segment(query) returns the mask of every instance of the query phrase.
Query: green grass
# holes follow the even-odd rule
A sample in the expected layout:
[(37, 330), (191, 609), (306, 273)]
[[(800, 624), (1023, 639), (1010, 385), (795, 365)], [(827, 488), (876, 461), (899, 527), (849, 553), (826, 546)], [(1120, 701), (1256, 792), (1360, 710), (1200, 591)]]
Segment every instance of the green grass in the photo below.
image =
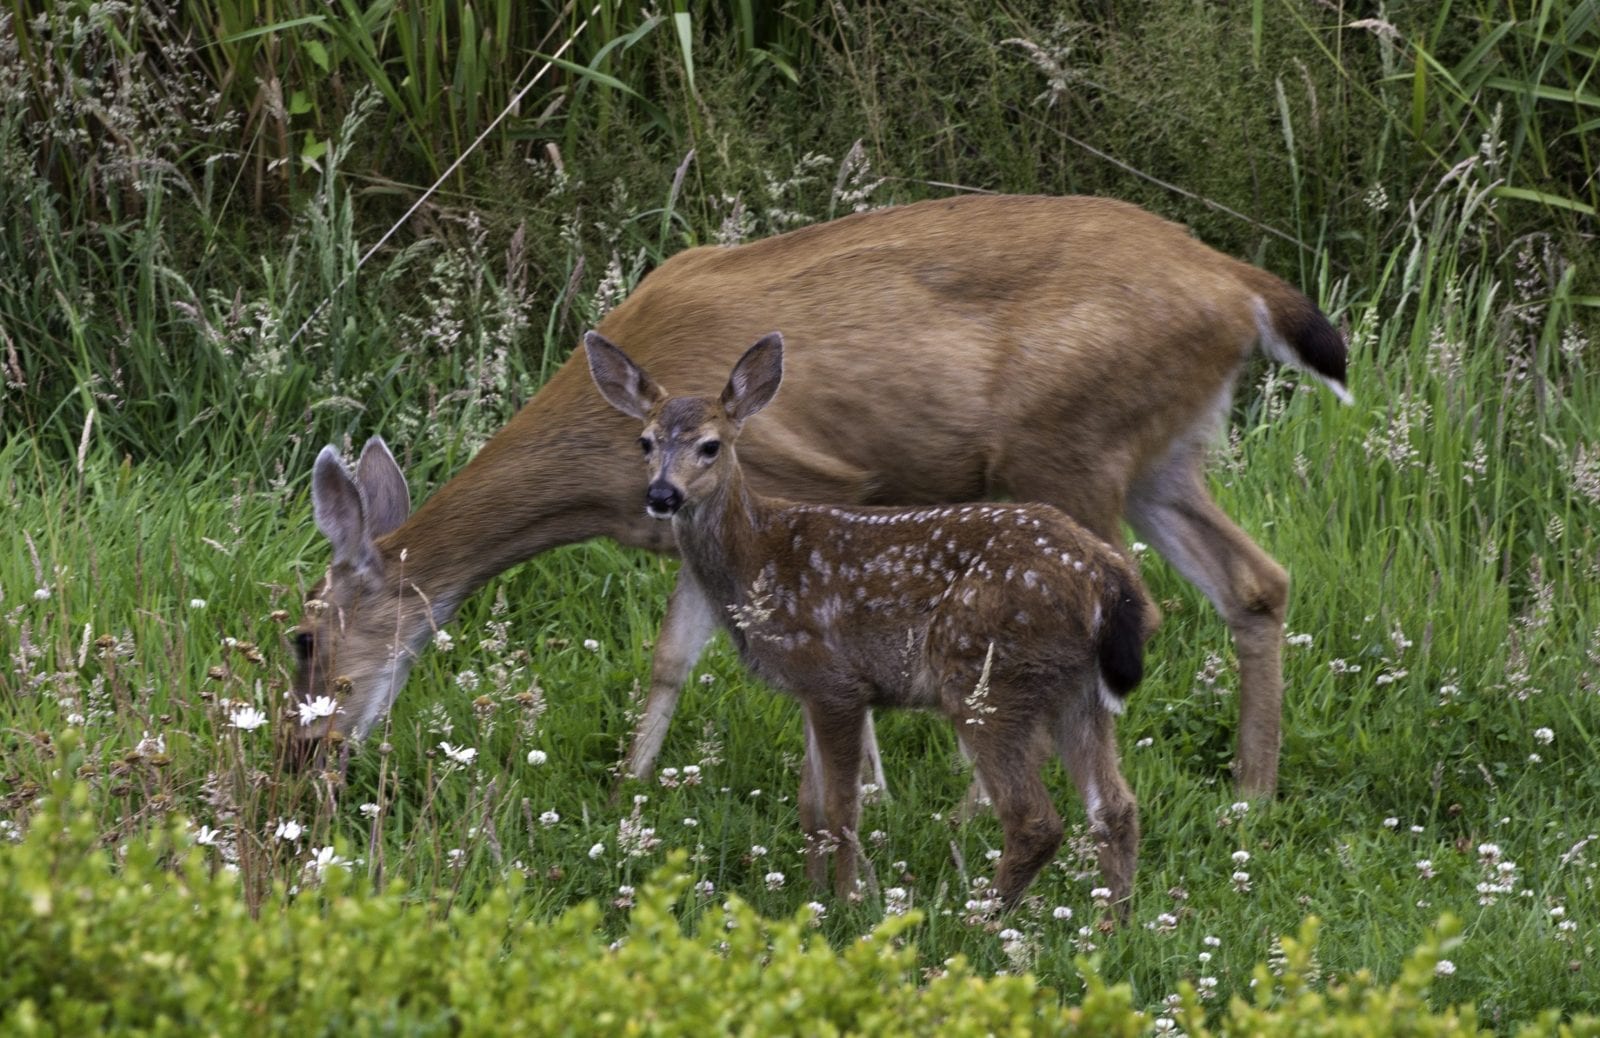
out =
[[(1600, 818), (1600, 367), (1590, 270), (1565, 207), (1499, 194), (1484, 162), (1439, 185), (1487, 131), (1511, 141), (1503, 186), (1592, 203), (1572, 171), (1590, 146), (1561, 119), (1590, 106), (1584, 44), (1537, 28), (1552, 4), (1506, 29), (1459, 4), (1416, 33), (1432, 71), (1350, 29), (1319, 35), (1284, 4), (1214, 11), (1157, 5), (1131, 28), (1008, 6), (1003, 26), (945, 0), (920, 7), (947, 35), (891, 18), (756, 24), (744, 5), (683, 37), (669, 18), (598, 64), (673, 99), (651, 111), (593, 76), (573, 78), (565, 173), (518, 159), (477, 165), (355, 278), (345, 276), (419, 186), (372, 180), (370, 157), (420, 137), (454, 142), (492, 114), (431, 93), (397, 126), (331, 103), (315, 115), (333, 143), (315, 168), (297, 168), (290, 215), (245, 214), (233, 161), (145, 169), (139, 189), (38, 161), (36, 112), (0, 90), (0, 421), (0, 505), (12, 547), (0, 560), (0, 830), (26, 830), (66, 760), (83, 781), (99, 837), (112, 848), (154, 840), (171, 814), (220, 834), (201, 851), (254, 910), (313, 880), (306, 863), (330, 845), (358, 880), (441, 906), (483, 904), (513, 870), (528, 871), (527, 902), (550, 917), (594, 897), (606, 935), (627, 930), (626, 894), (681, 848), (699, 888), (680, 911), (693, 924), (733, 892), (773, 916), (822, 901), (821, 933), (843, 946), (904, 904), (926, 913), (911, 933), (925, 970), (963, 953), (982, 971), (1029, 969), (1069, 1000), (1081, 994), (1080, 953), (1155, 1013), (1182, 982), (1215, 977), (1210, 1007), (1249, 990), (1252, 968), (1309, 915), (1321, 917), (1321, 981), (1364, 968), (1390, 979), (1441, 913), (1464, 923), (1434, 1000), (1479, 1004), (1485, 1022), (1506, 1028), (1543, 1010), (1600, 1011), (1594, 883)], [(993, 818), (952, 823), (967, 780), (946, 724), (905, 714), (879, 722), (894, 799), (868, 808), (863, 826), (877, 890), (853, 905), (805, 889), (797, 814), (798, 710), (748, 679), (720, 638), (697, 670), (660, 759), (679, 781), (612, 789), (675, 564), (598, 542), (549, 553), (503, 576), (461, 609), (450, 650), (424, 655), (392, 716), (338, 784), (276, 778), (267, 728), (243, 733), (227, 720), (241, 704), (280, 710), (301, 593), (327, 565), (306, 498), (311, 459), (322, 444), (384, 433), (422, 497), (535, 392), (602, 307), (602, 278), (624, 291), (656, 260), (686, 244), (773, 232), (847, 208), (835, 180), (870, 204), (937, 193), (922, 180), (1040, 191), (1090, 187), (1156, 203), (1242, 254), (1268, 254), (1351, 330), (1353, 408), (1261, 367), (1250, 369), (1212, 471), (1219, 501), (1292, 574), (1284, 753), (1278, 801), (1237, 810), (1229, 779), (1238, 686), (1225, 628), (1199, 594), (1148, 553), (1143, 570), (1167, 617), (1119, 735), (1145, 828), (1132, 926), (1101, 933), (1079, 808), (1059, 771), (1049, 777), (1075, 833), (1022, 912), (997, 922), (966, 918), (1000, 835)], [(1037, 69), (1005, 36), (1078, 49), (1080, 78), (1047, 110)], [(1204, 19), (1209, 57), (1164, 52), (1141, 69), (1124, 60), (1138, 27), (1177, 28)], [(1224, 75), (1189, 93), (1170, 91), (1200, 61), (1249, 62), (1266, 101), (1253, 109)], [(1564, 68), (1574, 93), (1564, 109), (1530, 87), (1495, 125), (1493, 97), (1510, 74), (1553, 88)], [(212, 56), (210, 75), (270, 58), (263, 38)], [(1211, 198), (1307, 242), (1292, 252), (1265, 229), (1201, 204)], [(800, 104), (767, 91), (799, 55)], [(1467, 47), (1447, 30), (1468, 22), (1506, 46)], [(639, 27), (633, 9), (610, 6), (612, 41)], [(1214, 150), (1237, 147), (1242, 159), (1205, 180)], [(1102, 166), (1070, 141), (1091, 141), (1129, 168)], [(841, 166), (857, 136), (875, 167)], [(470, 765), (451, 764), (440, 743), (476, 750)], [(309, 72), (310, 47), (278, 58)], [(1295, 72), (1295, 53), (1327, 61)]]

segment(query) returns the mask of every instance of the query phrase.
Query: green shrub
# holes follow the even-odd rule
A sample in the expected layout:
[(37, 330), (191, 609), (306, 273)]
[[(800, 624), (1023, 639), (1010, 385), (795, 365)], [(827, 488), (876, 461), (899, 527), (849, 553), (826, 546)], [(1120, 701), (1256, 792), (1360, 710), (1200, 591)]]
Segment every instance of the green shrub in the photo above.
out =
[[(611, 939), (592, 900), (545, 920), (530, 910), (529, 890), (506, 884), (469, 911), (447, 912), (417, 901), (398, 885), (378, 893), (349, 866), (329, 865), (297, 890), (278, 889), (258, 918), (251, 918), (232, 873), (208, 869), (179, 824), (111, 851), (100, 846), (81, 784), (44, 801), (22, 841), (0, 848), (0, 870), (10, 878), (0, 897), (0, 1030), (7, 1034), (340, 1033), (836, 1034), (1141, 1034), (1149, 1025), (1125, 985), (1108, 986), (1081, 962), (1087, 986), (1080, 1004), (1067, 1007), (1029, 975), (978, 977), (959, 956), (920, 981), (909, 939), (921, 919), (917, 913), (888, 918), (869, 935), (837, 951), (811, 929), (809, 912), (767, 920), (734, 897), (687, 929), (674, 910), (690, 885), (681, 854), (640, 889), (620, 936)], [(1364, 971), (1313, 991), (1315, 920), (1284, 946), (1286, 965), (1277, 976), (1259, 965), (1253, 1005), (1237, 999), (1209, 1023), (1192, 987), (1174, 1016), (1190, 1034), (1481, 1034), (1471, 1008), (1434, 1010), (1426, 995), (1454, 929), (1448, 921), (1411, 956), (1396, 984), (1376, 985)], [(1550, 1013), (1529, 1033), (1600, 1034), (1591, 1019), (1563, 1025)]]

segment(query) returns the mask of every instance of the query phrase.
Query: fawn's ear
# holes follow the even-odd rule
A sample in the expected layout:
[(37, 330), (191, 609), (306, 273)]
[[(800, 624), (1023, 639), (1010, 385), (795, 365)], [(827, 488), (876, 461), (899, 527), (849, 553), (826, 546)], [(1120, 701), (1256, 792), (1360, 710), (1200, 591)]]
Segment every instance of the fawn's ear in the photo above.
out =
[(720, 399), (728, 418), (740, 424), (767, 406), (776, 394), (782, 381), (783, 369), (783, 339), (780, 333), (774, 332), (765, 336), (748, 349), (735, 366)]
[(595, 331), (588, 331), (583, 339), (591, 374), (601, 394), (614, 408), (642, 422), (667, 395), (666, 391), (620, 349)]

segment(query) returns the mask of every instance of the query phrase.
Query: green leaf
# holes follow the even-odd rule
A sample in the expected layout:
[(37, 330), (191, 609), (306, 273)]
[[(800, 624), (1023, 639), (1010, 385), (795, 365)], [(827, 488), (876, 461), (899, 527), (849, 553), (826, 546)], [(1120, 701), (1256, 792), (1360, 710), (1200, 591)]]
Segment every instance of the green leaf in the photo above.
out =
[(1541, 100), (1564, 102), (1600, 109), (1600, 95), (1591, 94), (1577, 88), (1559, 88), (1540, 83), (1525, 83), (1502, 76), (1491, 76), (1486, 81), (1487, 86), (1513, 93), (1525, 94)]
[(325, 72), (330, 71), (330, 62), (328, 53), (326, 48), (320, 41), (313, 38), (306, 38), (301, 42), (301, 46), (309, 57)]
[(288, 112), (291, 116), (304, 114), (311, 111), (313, 106), (304, 91), (297, 90), (291, 95), (288, 107)]
[(306, 25), (324, 26), (328, 20), (322, 15), (309, 15), (288, 20), (230, 35), (203, 45), (207, 47), (229, 44)]
[(686, 77), (691, 94), (697, 94), (695, 83), (695, 71), (693, 51), (691, 14), (687, 12), (678, 12), (672, 15), (677, 34)]
[(1495, 197), (1534, 202), (1551, 207), (1564, 209), (1591, 216), (1600, 215), (1594, 206), (1579, 201), (1537, 190), (1507, 186), (1497, 186), (1490, 191)]

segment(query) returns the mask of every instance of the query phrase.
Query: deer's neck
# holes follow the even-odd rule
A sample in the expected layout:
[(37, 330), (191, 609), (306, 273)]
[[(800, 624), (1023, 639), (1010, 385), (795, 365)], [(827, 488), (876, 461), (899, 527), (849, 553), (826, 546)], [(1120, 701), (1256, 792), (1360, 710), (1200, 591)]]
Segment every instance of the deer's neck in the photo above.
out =
[(459, 603), (498, 574), (550, 548), (602, 536), (660, 550), (671, 549), (670, 532), (641, 536), (636, 532), (644, 526), (639, 467), (631, 463), (631, 433), (627, 420), (611, 413), (586, 384), (575, 384), (566, 367), (482, 448), (463, 470), (444, 484), (396, 530), (379, 541), (390, 579), (401, 592), (419, 592), (429, 601), (435, 623), (450, 619)]
[(680, 554), (710, 600), (719, 607), (719, 616), (726, 622), (727, 607), (739, 604), (747, 595), (772, 553), (763, 547), (763, 537), (776, 506), (748, 488), (736, 463), (733, 474), (717, 492), (678, 514), (673, 524)]

